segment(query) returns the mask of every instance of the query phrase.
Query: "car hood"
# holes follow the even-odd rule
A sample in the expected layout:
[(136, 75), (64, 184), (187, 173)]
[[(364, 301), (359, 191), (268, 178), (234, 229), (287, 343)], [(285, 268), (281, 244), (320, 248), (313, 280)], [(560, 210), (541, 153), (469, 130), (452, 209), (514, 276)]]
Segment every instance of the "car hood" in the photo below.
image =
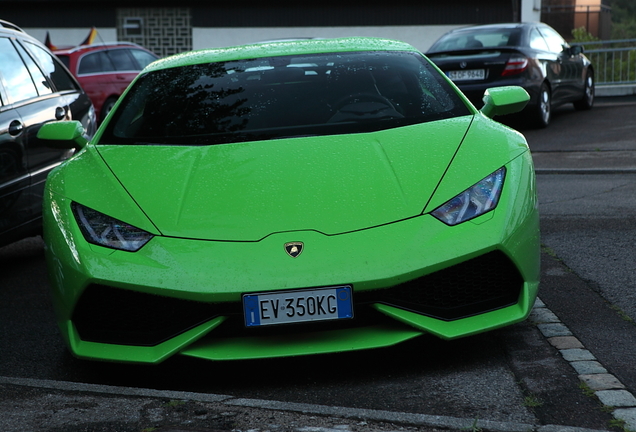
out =
[(188, 238), (234, 241), (256, 241), (276, 232), (314, 230), (329, 235), (358, 230), (389, 223), (421, 214), (457, 151), (469, 127), (473, 116), (457, 118), (371, 133), (317, 137), (305, 137), (209, 146), (97, 146), (99, 153), (127, 192), (163, 235)]

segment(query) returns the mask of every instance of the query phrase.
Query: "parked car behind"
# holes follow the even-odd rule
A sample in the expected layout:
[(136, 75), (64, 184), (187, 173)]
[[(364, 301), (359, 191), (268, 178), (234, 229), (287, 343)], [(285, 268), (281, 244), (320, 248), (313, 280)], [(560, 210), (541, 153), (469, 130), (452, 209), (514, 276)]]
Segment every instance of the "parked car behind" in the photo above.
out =
[(586, 110), (592, 108), (594, 100), (594, 67), (583, 53), (583, 47), (576, 45), (570, 46), (554, 29), (543, 23), (512, 23), (474, 26), (452, 30), (444, 35), (431, 46), (426, 54), (464, 93), (478, 108), (483, 104), (481, 100), (485, 90), (490, 87), (516, 85), (523, 87), (530, 95), (531, 99), (524, 112), (536, 126), (545, 127), (550, 123), (552, 108), (558, 105), (572, 102), (576, 109)]
[(125, 42), (116, 42), (116, 43), (84, 45), (66, 49), (57, 49), (52, 52), (64, 63), (77, 79), (92, 101), (95, 108), (98, 119), (100, 123), (111, 110), (119, 96), (143, 68), (158, 58), (154, 53), (136, 44)]
[(72, 150), (51, 148), (50, 143), (46, 145), (36, 137), (39, 128), (45, 123), (63, 120), (79, 120), (89, 136), (95, 132), (95, 116), (91, 101), (74, 78), (45, 46), (16, 26), (5, 21), (0, 21), (0, 246), (40, 232), (42, 199), (45, 178), (52, 169), (72, 154)]

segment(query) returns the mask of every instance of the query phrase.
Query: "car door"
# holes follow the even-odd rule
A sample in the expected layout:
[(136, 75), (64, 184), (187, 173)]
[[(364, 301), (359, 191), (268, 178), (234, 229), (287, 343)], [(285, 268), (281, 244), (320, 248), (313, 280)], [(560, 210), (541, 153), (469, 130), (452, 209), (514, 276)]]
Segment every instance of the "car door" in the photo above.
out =
[(82, 87), (93, 102), (96, 111), (99, 113), (105, 101), (113, 95), (120, 95), (119, 90), (122, 86), (117, 77), (114, 65), (109, 55), (107, 50), (99, 50), (82, 55), (78, 61), (76, 75)]
[(18, 113), (5, 103), (5, 95), (0, 95), (0, 236), (14, 227), (20, 225), (21, 220), (27, 220), (32, 216), (23, 212), (30, 209), (28, 189), (30, 184), (27, 168), (26, 158), (22, 138), (22, 121)]
[[(44, 183), (49, 172), (63, 160), (72, 154), (72, 151), (52, 148), (37, 138), (37, 133), (42, 124), (53, 121), (71, 119), (71, 105), (80, 95), (86, 99), (86, 103), (90, 104), (76, 82), (71, 77), (66, 89), (59, 91), (55, 83), (64, 87), (64, 80), (58, 77), (60, 70), (68, 74), (52, 56), (41, 48), (23, 41), (6, 37), (0, 39), (0, 80), (2, 91), (2, 108), (0, 118), (0, 140), (2, 144), (0, 158), (0, 195), (2, 199), (0, 206), (0, 243), (5, 243), (21, 236), (19, 232), (28, 235), (40, 224)], [(39, 57), (32, 53), (39, 52)]]
[(567, 43), (556, 31), (549, 27), (545, 26), (538, 26), (538, 30), (544, 38), (550, 51), (556, 56), (556, 61), (550, 65), (550, 73), (549, 75), (552, 87), (552, 97), (553, 101), (559, 103), (572, 100), (574, 98), (580, 96), (582, 90), (580, 84), (582, 74), (581, 69), (581, 62), (577, 56), (572, 56), (571, 52)]
[(28, 165), (28, 123), (24, 121), (20, 112), (33, 100), (39, 97), (39, 93), (26, 65), (18, 52), (14, 41), (6, 37), (0, 37), (0, 96), (1, 100), (0, 111), (0, 240), (14, 230), (38, 217), (39, 211), (30, 192), (31, 182)]
[(28, 161), (33, 192), (38, 200), (40, 200), (46, 178), (49, 172), (63, 160), (71, 155), (72, 151), (53, 148), (44, 141), (37, 139), (37, 132), (42, 124), (50, 121), (69, 120), (80, 120), (89, 134), (91, 125), (87, 125), (85, 120), (80, 118), (73, 118), (71, 107), (81, 95), (82, 91), (77, 83), (51, 54), (35, 44), (25, 42), (23, 54), (30, 71), (33, 76), (43, 80), (50, 95), (18, 109), (27, 127)]
[(92, 101), (100, 119), (105, 118), (105, 113), (102, 113), (102, 108), (109, 109), (109, 102), (113, 102), (114, 98), (119, 97), (139, 72), (140, 68), (134, 58), (126, 48), (106, 48), (85, 54), (79, 60), (77, 71), (77, 78)]

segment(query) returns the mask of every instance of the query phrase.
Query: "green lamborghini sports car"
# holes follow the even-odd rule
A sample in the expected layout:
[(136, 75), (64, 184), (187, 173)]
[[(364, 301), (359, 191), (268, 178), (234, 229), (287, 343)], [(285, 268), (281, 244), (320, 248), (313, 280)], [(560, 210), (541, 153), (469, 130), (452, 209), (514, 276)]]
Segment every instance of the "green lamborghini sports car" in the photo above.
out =
[(157, 364), (176, 354), (211, 360), (253, 359), (348, 351), (390, 346), (426, 334), (452, 340), (525, 320), (534, 304), (539, 282), (539, 229), (534, 169), (524, 136), (491, 118), (523, 109), (529, 97), (521, 87), (489, 88), (479, 112), (427, 58), (407, 43), (373, 38), (348, 38), (276, 42), (198, 51), (162, 59), (148, 66), (127, 89), (89, 143), (78, 122), (51, 122), (40, 129), (39, 136), (57, 147), (77, 148), (76, 154), (49, 174), (44, 205), (44, 236), (55, 310), (63, 338), (73, 354), (79, 358)]

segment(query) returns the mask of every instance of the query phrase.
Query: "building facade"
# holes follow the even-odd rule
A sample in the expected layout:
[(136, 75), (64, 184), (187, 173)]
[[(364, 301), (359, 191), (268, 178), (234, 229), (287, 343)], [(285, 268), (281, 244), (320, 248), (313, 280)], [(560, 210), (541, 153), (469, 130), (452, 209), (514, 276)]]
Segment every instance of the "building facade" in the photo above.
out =
[(543, 0), (542, 5), (542, 20), (557, 30), (566, 38), (571, 38), (571, 29), (584, 28), (592, 35), (601, 39), (609, 39), (611, 36), (611, 9), (609, 5), (609, 0)]
[(179, 3), (141, 0), (115, 0), (107, 2), (91, 0), (0, 0), (0, 18), (15, 23), (40, 40), (45, 40), (47, 33), (55, 46), (73, 46), (83, 41), (92, 26), (97, 29), (97, 42), (119, 40), (135, 42), (164, 56), (194, 49), (235, 45), (266, 40), (307, 37), (375, 36), (403, 40), (424, 51), (442, 34), (452, 28), (465, 25), (502, 22), (539, 21), (541, 17), (541, 0), (456, 0), (452, 2), (397, 0), (391, 2), (370, 0), (363, 3), (346, 0), (324, 0), (320, 3), (306, 4), (284, 0), (273, 0), (257, 3), (241, 2), (240, 7), (234, 2), (200, 2), (185, 0)]

